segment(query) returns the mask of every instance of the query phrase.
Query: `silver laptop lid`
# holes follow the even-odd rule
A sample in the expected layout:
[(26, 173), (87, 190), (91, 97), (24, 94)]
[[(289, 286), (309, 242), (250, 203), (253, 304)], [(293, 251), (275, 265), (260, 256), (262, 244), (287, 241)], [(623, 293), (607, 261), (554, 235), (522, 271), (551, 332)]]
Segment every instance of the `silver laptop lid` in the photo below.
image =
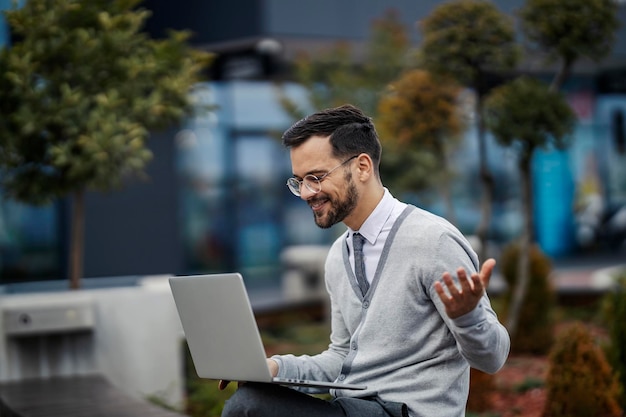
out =
[(173, 277), (169, 279), (170, 285), (197, 374), (202, 378), (238, 381), (247, 381), (270, 382), (272, 378), (266, 362), (266, 355), (244, 284), (242, 276), (238, 273)]

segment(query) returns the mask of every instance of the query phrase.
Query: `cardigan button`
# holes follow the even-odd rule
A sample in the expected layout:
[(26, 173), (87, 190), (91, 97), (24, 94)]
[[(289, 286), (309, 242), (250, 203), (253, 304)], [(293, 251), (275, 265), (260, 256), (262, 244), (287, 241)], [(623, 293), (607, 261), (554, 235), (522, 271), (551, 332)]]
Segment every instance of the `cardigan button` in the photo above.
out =
[(365, 300), (362, 305), (364, 306), (362, 307), (366, 309), (368, 308), (370, 304), (368, 300)]

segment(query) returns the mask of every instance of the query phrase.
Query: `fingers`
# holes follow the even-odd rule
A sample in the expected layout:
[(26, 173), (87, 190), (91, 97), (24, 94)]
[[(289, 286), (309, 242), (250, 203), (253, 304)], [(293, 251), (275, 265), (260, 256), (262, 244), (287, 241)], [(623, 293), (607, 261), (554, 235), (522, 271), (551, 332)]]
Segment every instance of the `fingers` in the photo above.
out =
[(275, 377), (278, 375), (279, 367), (278, 363), (274, 360), (269, 358), (266, 359), (268, 366), (268, 367), (272, 376)]
[[(231, 381), (225, 380), (219, 380), (218, 384), (218, 388), (220, 391), (225, 390), (230, 383), (231, 383)], [(238, 382), (237, 383), (237, 387), (239, 387), (245, 383), (245, 382), (240, 381)]]
[(444, 272), (440, 281), (434, 283), (434, 288), (439, 297), (445, 305), (446, 311), (450, 318), (456, 318), (473, 310), (479, 303), (489, 282), (491, 275), (496, 263), (494, 259), (488, 259), (482, 266), (480, 273), (473, 273), (469, 276), (463, 267), (456, 270), (458, 281), (455, 281), (449, 272)]
[(489, 258), (484, 262), (480, 271), (480, 278), (483, 283), (483, 287), (487, 288), (490, 281), (493, 270), (496, 264), (496, 263), (495, 259), (491, 258)]
[(468, 278), (466, 271), (462, 268), (458, 268), (457, 270), (457, 274), (458, 280), (461, 286), (462, 292), (464, 292), (473, 291), (476, 286), (474, 282), (473, 281), (473, 277), (472, 275), (472, 279)]
[(457, 271), (458, 278), (463, 291), (467, 290), (471, 291), (475, 294), (479, 294), (488, 287), (491, 277), (491, 275), (496, 264), (495, 259), (491, 258), (484, 262), (479, 273), (472, 273), (469, 279), (467, 277), (467, 273), (463, 268), (459, 268)]
[(465, 289), (459, 289), (449, 273), (445, 272), (442, 276), (442, 280), (434, 283), (434, 288), (445, 307), (447, 315), (451, 318), (456, 318), (468, 312), (472, 307), (468, 307), (469, 301), (470, 288), (469, 284), (465, 283)]
[(438, 281), (434, 283), (434, 286), (435, 290), (444, 303), (445, 303), (452, 298), (448, 296), (443, 288), (442, 284)]
[(491, 273), (494, 268), (496, 264), (496, 260), (492, 258), (488, 258), (483, 264), (481, 270), (481, 274), (485, 273), (486, 274), (491, 274)]
[(450, 294), (453, 298), (463, 292), (463, 287), (462, 287), (460, 292), (452, 277), (449, 273), (445, 273), (442, 278), (444, 283)]
[[(440, 281), (435, 283), (435, 289), (438, 294), (442, 300), (450, 300), (459, 295), (459, 290), (455, 284), (451, 276), (448, 272), (445, 272), (442, 277), (443, 285)], [(445, 284), (447, 291), (444, 288), (443, 284)]]

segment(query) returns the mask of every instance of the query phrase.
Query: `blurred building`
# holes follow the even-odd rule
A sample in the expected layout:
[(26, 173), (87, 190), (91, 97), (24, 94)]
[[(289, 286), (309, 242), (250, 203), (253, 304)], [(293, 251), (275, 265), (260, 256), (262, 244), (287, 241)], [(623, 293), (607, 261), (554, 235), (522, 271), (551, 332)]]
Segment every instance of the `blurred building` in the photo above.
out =
[[(187, 29), (193, 32), (192, 44), (217, 54), (209, 75), (210, 81), (198, 87), (198, 101), (218, 106), (214, 112), (200, 113), (172, 131), (154, 133), (150, 141), (155, 157), (148, 170), (149, 181), (132, 183), (118, 193), (88, 195), (84, 268), (86, 277), (157, 274), (182, 274), (241, 270), (251, 286), (278, 286), (282, 267), (279, 254), (292, 245), (328, 245), (342, 229), (340, 225), (329, 232), (317, 229), (307, 205), (291, 195), (284, 184), (290, 173), (288, 154), (276, 139), (293, 121), (281, 107), (275, 80), (289, 80), (289, 64), (300, 51), (314, 52), (339, 40), (351, 42), (358, 52), (370, 33), (371, 22), (389, 9), (396, 9), (416, 42), (420, 40), (414, 24), (429, 13), (441, 1), (376, 0), (254, 0), (222, 1), (190, 0), (179, 1), (148, 0), (143, 4), (153, 12), (146, 29), (157, 38), (170, 29)], [(611, 56), (600, 64), (581, 62), (566, 87), (568, 98), (579, 117), (574, 144), (567, 152), (544, 152), (537, 155), (534, 171), (537, 235), (544, 250), (553, 256), (566, 256), (577, 250), (574, 207), (581, 192), (598, 193), (604, 205), (626, 202), (625, 126), (626, 98), (626, 28), (621, 28)], [(0, 202), (0, 283), (36, 280), (63, 279), (66, 275), (70, 208), (65, 200), (48, 207), (29, 207), (3, 198)], [(489, 160), (499, 179), (493, 231), (494, 238), (504, 241), (518, 234), (521, 225), (513, 155), (491, 143)], [(467, 175), (460, 179), (455, 196), (460, 228), (470, 235), (479, 216), (474, 133), (470, 128), (458, 162)], [(287, 81), (280, 90), (307, 108), (306, 90)], [(545, 76), (534, 56), (527, 56), (521, 70)], [(524, 1), (494, 1), (504, 12), (513, 13)], [(4, 23), (0, 20), (0, 39), (11, 40)], [(414, 201), (436, 212), (441, 212), (437, 203)], [(626, 7), (620, 6), (620, 19), (626, 23)]]

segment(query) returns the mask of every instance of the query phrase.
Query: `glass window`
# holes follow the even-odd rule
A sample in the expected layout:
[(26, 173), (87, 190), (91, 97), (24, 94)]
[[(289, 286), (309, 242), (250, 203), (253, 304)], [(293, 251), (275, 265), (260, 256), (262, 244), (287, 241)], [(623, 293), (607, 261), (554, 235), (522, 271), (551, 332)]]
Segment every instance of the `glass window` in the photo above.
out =
[(53, 204), (39, 207), (23, 204), (4, 198), (0, 194), (0, 283), (5, 283), (37, 280), (60, 279), (62, 274), (61, 245), (59, 214), (60, 208), (58, 204)]

